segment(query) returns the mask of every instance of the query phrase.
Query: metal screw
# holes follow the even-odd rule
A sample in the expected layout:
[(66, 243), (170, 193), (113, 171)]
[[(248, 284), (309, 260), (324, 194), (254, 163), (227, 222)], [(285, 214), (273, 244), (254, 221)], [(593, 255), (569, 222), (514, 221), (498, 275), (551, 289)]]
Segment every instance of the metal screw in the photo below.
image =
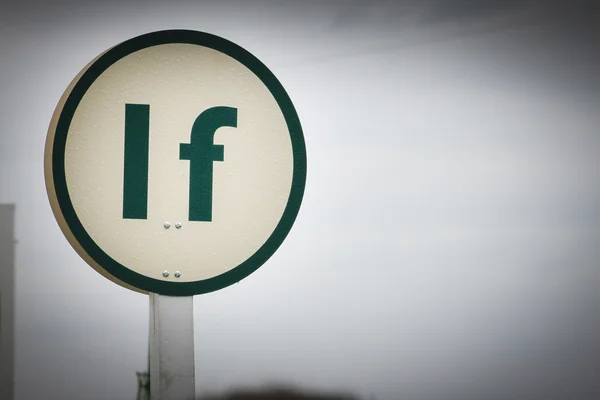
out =
[(164, 228), (167, 229), (171, 228), (170, 227), (170, 223), (169, 222), (165, 222), (164, 224)]
[(179, 278), (181, 275), (182, 274), (178, 271), (176, 271), (174, 275), (175, 275), (176, 278)]
[(180, 222), (177, 222), (175, 225), (176, 228), (179, 229), (183, 226), (182, 225)]
[(164, 277), (168, 277), (169, 275), (169, 273), (166, 269), (165, 272), (164, 270), (162, 274), (163, 276)]

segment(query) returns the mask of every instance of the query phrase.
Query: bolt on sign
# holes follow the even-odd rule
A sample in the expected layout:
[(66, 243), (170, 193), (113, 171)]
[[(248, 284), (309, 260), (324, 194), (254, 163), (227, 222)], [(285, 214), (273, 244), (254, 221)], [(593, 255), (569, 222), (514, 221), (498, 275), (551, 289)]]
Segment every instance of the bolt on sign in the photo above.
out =
[(173, 296), (187, 296), (215, 291), (237, 282), (252, 273), (270, 258), (285, 239), (297, 216), (303, 196), (306, 177), (306, 155), (304, 138), (296, 111), (286, 91), (270, 70), (252, 54), (230, 41), (210, 34), (184, 30), (170, 30), (146, 34), (126, 41), (101, 54), (82, 70), (69, 86), (60, 100), (49, 127), (45, 152), (45, 173), (47, 192), (54, 214), (63, 233), (80, 256), (101, 274), (121, 285), (134, 290)]

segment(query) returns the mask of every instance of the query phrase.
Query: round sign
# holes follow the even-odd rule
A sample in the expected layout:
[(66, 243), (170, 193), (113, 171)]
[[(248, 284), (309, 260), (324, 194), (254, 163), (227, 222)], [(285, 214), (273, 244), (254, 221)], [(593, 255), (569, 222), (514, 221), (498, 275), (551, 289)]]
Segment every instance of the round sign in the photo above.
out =
[(130, 289), (174, 296), (186, 296), (214, 291), (238, 282), (264, 264), (282, 243), (295, 221), (303, 196), (306, 177), (306, 156), (304, 139), (298, 116), (285, 90), (269, 69), (250, 53), (232, 42), (210, 34), (183, 30), (171, 30), (146, 34), (121, 43), (97, 57), (75, 78), (59, 102), (49, 128), (45, 156), (45, 171), (47, 191), (54, 214), (65, 236), (86, 262), (108, 278)]

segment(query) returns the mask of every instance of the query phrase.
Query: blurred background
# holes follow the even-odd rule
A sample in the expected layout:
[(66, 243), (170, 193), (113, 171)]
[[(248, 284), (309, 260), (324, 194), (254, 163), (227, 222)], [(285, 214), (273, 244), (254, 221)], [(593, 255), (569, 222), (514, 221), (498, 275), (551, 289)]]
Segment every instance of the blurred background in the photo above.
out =
[(235, 286), (194, 298), (196, 392), (202, 397), (242, 388), (256, 390), (274, 385), (320, 393), (342, 393), (364, 399), (459, 400), (594, 400), (600, 398), (600, 79), (599, 5), (595, 0), (497, 1), (442, 0), (172, 1), (0, 1), (0, 204), (14, 204), (14, 232), (7, 233), (3, 254), (7, 260), (15, 233), (14, 262), (4, 261), (3, 285), (12, 288), (9, 268), (14, 267), (14, 399), (135, 399), (138, 388), (135, 372), (147, 370), (149, 298), (111, 283), (85, 264), (66, 241), (55, 222), (45, 191), (43, 169), (44, 142), (52, 113), (66, 86), (89, 61), (110, 47), (137, 35), (163, 29), (192, 29), (216, 34), (239, 44), (264, 62), (285, 86), (299, 114), (307, 144), (308, 174), (304, 201), (294, 227), (277, 253), (259, 270)]

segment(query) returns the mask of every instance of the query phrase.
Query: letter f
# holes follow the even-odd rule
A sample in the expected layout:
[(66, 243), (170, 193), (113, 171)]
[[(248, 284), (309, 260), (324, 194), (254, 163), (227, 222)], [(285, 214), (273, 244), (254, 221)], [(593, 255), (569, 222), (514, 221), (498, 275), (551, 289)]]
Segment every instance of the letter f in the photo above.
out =
[(237, 109), (223, 106), (208, 109), (201, 113), (196, 119), (192, 127), (190, 143), (180, 143), (180, 160), (190, 160), (189, 207), (189, 221), (212, 221), (213, 161), (224, 161), (224, 152), (223, 145), (214, 145), (214, 133), (221, 127), (237, 127)]

